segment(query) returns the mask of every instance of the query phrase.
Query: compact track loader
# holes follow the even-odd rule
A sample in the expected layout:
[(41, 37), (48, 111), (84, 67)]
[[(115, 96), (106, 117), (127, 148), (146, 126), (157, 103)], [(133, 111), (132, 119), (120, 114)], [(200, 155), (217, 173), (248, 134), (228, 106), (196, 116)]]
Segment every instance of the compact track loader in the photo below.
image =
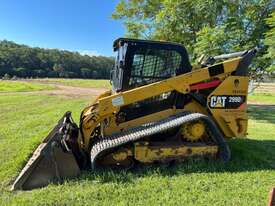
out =
[(191, 157), (207, 157), (219, 159), (225, 162), (230, 161), (230, 150), (225, 139), (234, 137), (239, 138), (246, 136), (248, 119), (247, 114), (248, 67), (256, 51), (251, 50), (203, 59), (199, 65), (191, 67), (186, 50), (182, 45), (174, 43), (120, 38), (115, 41), (113, 46), (117, 56), (115, 66), (111, 73), (112, 90), (104, 93), (82, 111), (79, 126), (73, 122), (70, 112), (66, 112), (56, 126), (38, 147), (13, 184), (12, 190), (22, 189), (27, 190), (47, 185), (50, 181), (76, 176), (84, 169), (93, 169), (108, 167), (128, 168), (137, 163), (149, 164), (184, 160)]

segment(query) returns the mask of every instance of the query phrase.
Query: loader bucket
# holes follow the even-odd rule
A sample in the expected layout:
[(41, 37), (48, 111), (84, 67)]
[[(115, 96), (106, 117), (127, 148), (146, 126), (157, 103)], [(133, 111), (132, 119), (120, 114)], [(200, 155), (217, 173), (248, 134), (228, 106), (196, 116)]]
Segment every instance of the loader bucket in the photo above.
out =
[(32, 156), (29, 160), (16, 179), (12, 186), (11, 190), (28, 190), (45, 186), (51, 182), (55, 180), (60, 181), (65, 178), (77, 176), (80, 172), (79, 167), (73, 153), (68, 149), (64, 148), (64, 128), (72, 128), (69, 126), (73, 126), (76, 128), (74, 123), (72, 121), (70, 112), (67, 112), (59, 121), (55, 127), (37, 148), (34, 152)]

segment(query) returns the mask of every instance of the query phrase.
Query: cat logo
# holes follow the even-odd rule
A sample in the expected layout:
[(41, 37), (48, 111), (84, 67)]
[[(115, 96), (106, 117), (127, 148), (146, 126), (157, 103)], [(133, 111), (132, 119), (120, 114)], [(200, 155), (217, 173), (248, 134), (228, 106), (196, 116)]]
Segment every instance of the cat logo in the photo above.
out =
[(213, 108), (224, 108), (225, 106), (225, 105), (227, 98), (226, 96), (211, 96), (210, 103), (210, 107)]

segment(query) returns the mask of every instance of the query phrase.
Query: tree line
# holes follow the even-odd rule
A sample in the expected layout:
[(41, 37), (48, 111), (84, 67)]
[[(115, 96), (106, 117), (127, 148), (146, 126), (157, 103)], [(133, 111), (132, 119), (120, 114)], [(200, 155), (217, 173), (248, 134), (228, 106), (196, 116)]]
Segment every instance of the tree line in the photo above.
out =
[(173, 1), (169, 0), (138, 0), (132, 1), (120, 0), (112, 16), (115, 19), (123, 21), (127, 31), (126, 35), (129, 37), (171, 41), (181, 43), (187, 48), (192, 62), (195, 63), (196, 59), (203, 54), (212, 55), (212, 56), (220, 54), (246, 50), (255, 47), (259, 49), (257, 56), (253, 61), (252, 70), (270, 71), (275, 70), (275, 10), (275, 4), (273, 0), (198, 0), (177, 0)]
[(17, 44), (11, 41), (3, 40), (0, 43), (0, 77), (7, 76), (15, 76), (24, 78), (29, 77), (49, 77), (76, 78), (84, 78), (105, 79), (109, 79), (110, 70), (111, 70), (114, 64), (114, 58), (110, 57), (81, 55), (80, 53), (63, 50), (53, 49), (46, 49), (35, 47), (31, 47), (24, 45)]

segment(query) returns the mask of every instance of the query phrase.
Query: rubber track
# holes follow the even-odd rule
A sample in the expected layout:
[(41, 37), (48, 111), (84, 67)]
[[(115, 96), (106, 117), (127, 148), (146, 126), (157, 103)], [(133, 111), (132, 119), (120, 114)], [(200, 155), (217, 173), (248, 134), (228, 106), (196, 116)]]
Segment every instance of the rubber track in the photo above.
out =
[(114, 135), (107, 136), (101, 139), (92, 146), (90, 156), (91, 154), (91, 163), (92, 169), (95, 169), (96, 164), (96, 160), (100, 155), (109, 150), (125, 144), (139, 140), (145, 137), (177, 127), (185, 123), (195, 121), (200, 119), (204, 121), (207, 125), (211, 133), (213, 140), (219, 147), (218, 156), (225, 162), (229, 161), (231, 155), (230, 150), (228, 146), (221, 133), (212, 119), (205, 115), (200, 113), (183, 112), (159, 121), (146, 124), (121, 132), (113, 134)]

